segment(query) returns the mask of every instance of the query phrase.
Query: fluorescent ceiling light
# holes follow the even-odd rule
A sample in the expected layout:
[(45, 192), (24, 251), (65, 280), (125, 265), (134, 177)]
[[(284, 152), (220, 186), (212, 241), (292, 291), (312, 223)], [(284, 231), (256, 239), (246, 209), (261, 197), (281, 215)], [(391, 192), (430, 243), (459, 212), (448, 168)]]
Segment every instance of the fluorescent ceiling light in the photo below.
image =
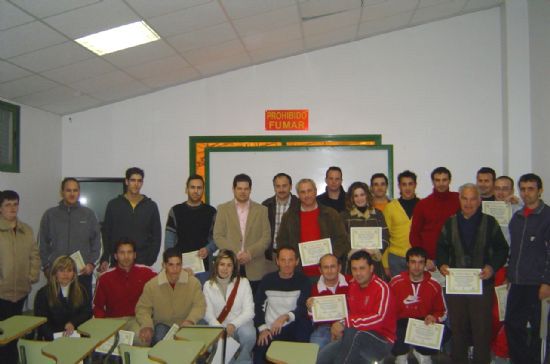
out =
[(124, 49), (144, 44), (160, 39), (160, 37), (143, 21), (133, 23), (92, 34), (75, 40), (76, 42), (100, 56), (118, 51)]

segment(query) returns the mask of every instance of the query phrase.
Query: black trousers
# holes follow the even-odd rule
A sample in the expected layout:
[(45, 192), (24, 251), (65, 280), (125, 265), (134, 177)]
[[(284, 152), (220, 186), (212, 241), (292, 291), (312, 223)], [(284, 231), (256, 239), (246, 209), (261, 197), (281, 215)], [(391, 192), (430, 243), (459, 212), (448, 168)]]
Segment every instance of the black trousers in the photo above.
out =
[[(13, 316), (22, 314), (22, 311), (24, 303), (28, 296), (26, 296), (20, 300), (16, 302), (0, 299), (0, 320), (4, 320), (8, 318)], [(8, 364), (17, 364), (18, 362), (17, 340), (16, 340), (4, 346), (0, 346), (0, 362)]]

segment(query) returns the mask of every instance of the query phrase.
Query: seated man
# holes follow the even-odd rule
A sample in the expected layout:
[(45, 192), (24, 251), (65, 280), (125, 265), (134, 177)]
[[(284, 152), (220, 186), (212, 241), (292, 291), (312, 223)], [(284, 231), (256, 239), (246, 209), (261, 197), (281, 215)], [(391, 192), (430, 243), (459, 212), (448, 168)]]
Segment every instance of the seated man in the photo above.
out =
[[(313, 303), (314, 297), (338, 294), (346, 294), (348, 291), (348, 283), (345, 276), (340, 273), (341, 269), (341, 265), (334, 254), (326, 254), (320, 258), (319, 264), (319, 268), (321, 275), (319, 281), (312, 286), (311, 297), (306, 300), (306, 305), (310, 313)], [(322, 348), (331, 341), (331, 326), (333, 322), (323, 322), (314, 324), (314, 330), (310, 338), (310, 342), (318, 344), (320, 348)]]
[(396, 316), (394, 299), (389, 287), (386, 283), (374, 274), (374, 263), (371, 256), (365, 251), (361, 250), (354, 253), (350, 258), (351, 268), (353, 279), (350, 283), (347, 296), (348, 312), (348, 319), (332, 323), (331, 332), (334, 341), (327, 345), (318, 353), (317, 364), (327, 364), (360, 363), (380, 361), (389, 354), (395, 339)]
[(254, 363), (266, 363), (265, 355), (271, 341), (282, 340), (305, 342), (309, 341), (311, 330), (311, 324), (307, 317), (305, 301), (310, 294), (310, 281), (305, 275), (295, 270), (299, 263), (299, 257), (294, 247), (282, 246), (277, 251), (276, 261), (279, 271), (266, 274), (261, 281), (255, 296), (255, 314), (254, 321), (259, 333), (254, 355)]
[[(134, 317), (136, 304), (142, 293), (144, 285), (157, 274), (150, 267), (141, 265), (135, 264), (136, 255), (135, 250), (135, 243), (131, 241), (121, 240), (115, 244), (115, 250), (114, 257), (117, 263), (116, 266), (108, 270), (99, 277), (93, 302), (93, 315), (97, 318), (125, 318), (129, 320), (123, 329), (137, 333), (140, 329)], [(135, 335), (134, 343), (138, 343), (138, 335)]]
[[(410, 346), (404, 343), (407, 326), (409, 318), (424, 320), (425, 324), (442, 323), (446, 318), (446, 309), (441, 287), (437, 281), (431, 278), (431, 274), (425, 270), (426, 266), (427, 256), (426, 252), (423, 248), (415, 247), (408, 250), (406, 254), (406, 261), (408, 270), (401, 273), (393, 278), (390, 283), (390, 287), (396, 300), (397, 312), (397, 337), (391, 353), (396, 357), (395, 364), (406, 364)], [(420, 364), (432, 363), (430, 355), (437, 353), (437, 350), (421, 347), (414, 347), (413, 353)]]
[(162, 340), (173, 324), (181, 326), (195, 325), (205, 315), (206, 304), (199, 280), (187, 271), (182, 270), (182, 257), (180, 251), (176, 248), (169, 248), (163, 254), (163, 270), (146, 284), (136, 307), (136, 319), (140, 326), (139, 339), (143, 345), (153, 345)]

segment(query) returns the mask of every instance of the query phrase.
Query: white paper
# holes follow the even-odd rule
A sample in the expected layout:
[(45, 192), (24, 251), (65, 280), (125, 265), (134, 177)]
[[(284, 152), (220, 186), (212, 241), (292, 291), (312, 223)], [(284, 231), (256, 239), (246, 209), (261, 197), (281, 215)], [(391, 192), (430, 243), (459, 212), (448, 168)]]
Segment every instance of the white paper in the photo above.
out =
[[(132, 346), (134, 338), (135, 333), (131, 331), (119, 330), (119, 338), (118, 345), (123, 343)], [(95, 351), (101, 353), (108, 353), (114, 343), (115, 338), (114, 334), (111, 338), (98, 347), (97, 347)], [(111, 355), (121, 356), (117, 346)]]
[[(223, 364), (228, 364), (231, 360), (241, 345), (232, 337), (228, 336), (226, 343), (226, 350), (225, 363)], [(223, 337), (218, 342), (216, 352), (212, 361), (213, 364), (222, 364), (223, 342)]]
[(330, 238), (300, 243), (298, 244), (302, 266), (307, 266), (318, 265), (321, 257), (326, 254), (332, 253), (332, 246)]
[(175, 324), (173, 324), (162, 340), (174, 340), (174, 338), (175, 334), (179, 331), (179, 325)]
[(199, 257), (198, 253), (198, 249), (197, 251), (194, 251), (182, 254), (182, 266), (185, 268), (191, 268), (194, 274), (201, 273), (207, 271), (205, 270), (204, 261)]
[(507, 285), (506, 284), (494, 287), (497, 300), (499, 316), (499, 321), (504, 321), (505, 318), (506, 306), (508, 291)]
[(342, 294), (333, 295), (317, 296), (313, 298), (312, 309), (312, 320), (315, 322), (321, 322), (334, 321), (342, 319), (347, 317), (348, 313), (347, 308), (346, 296)]
[(351, 249), (383, 249), (382, 234), (382, 227), (350, 227)]
[[(64, 336), (64, 331), (60, 332), (53, 333), (53, 339), (55, 340), (60, 338)], [(80, 338), (81, 336), (76, 330), (68, 337), (76, 338)]]
[(492, 216), (496, 219), (500, 226), (507, 227), (512, 216), (512, 209), (511, 204), (503, 201), (482, 201), (482, 212)]
[(446, 277), (446, 293), (449, 294), (478, 295), (482, 295), (483, 289), (481, 279), (479, 276), (482, 270), (478, 269), (448, 268), (449, 273)]
[(86, 265), (80, 252), (81, 251), (77, 251), (70, 255), (70, 259), (71, 258), (75, 261), (77, 270), (76, 274), (80, 274), (81, 271), (85, 266)]
[(408, 344), (439, 350), (440, 350), (441, 344), (443, 337), (444, 325), (436, 323), (428, 325), (427, 326), (423, 320), (420, 320), (409, 318), (404, 342)]

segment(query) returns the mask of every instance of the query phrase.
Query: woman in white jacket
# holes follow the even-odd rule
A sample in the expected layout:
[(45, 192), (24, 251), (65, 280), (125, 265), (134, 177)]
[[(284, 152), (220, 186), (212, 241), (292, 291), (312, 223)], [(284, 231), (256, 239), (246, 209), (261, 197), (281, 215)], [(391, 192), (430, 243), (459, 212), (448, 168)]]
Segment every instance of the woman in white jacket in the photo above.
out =
[(228, 335), (232, 337), (240, 343), (240, 352), (238, 356), (232, 363), (252, 363), (252, 353), (256, 340), (256, 330), (253, 324), (254, 312), (254, 303), (249, 281), (245, 278), (239, 276), (239, 268), (236, 256), (232, 251), (222, 249), (215, 260), (210, 279), (204, 285), (203, 290), (207, 305), (205, 319), (209, 325), (221, 325), (225, 327)]

